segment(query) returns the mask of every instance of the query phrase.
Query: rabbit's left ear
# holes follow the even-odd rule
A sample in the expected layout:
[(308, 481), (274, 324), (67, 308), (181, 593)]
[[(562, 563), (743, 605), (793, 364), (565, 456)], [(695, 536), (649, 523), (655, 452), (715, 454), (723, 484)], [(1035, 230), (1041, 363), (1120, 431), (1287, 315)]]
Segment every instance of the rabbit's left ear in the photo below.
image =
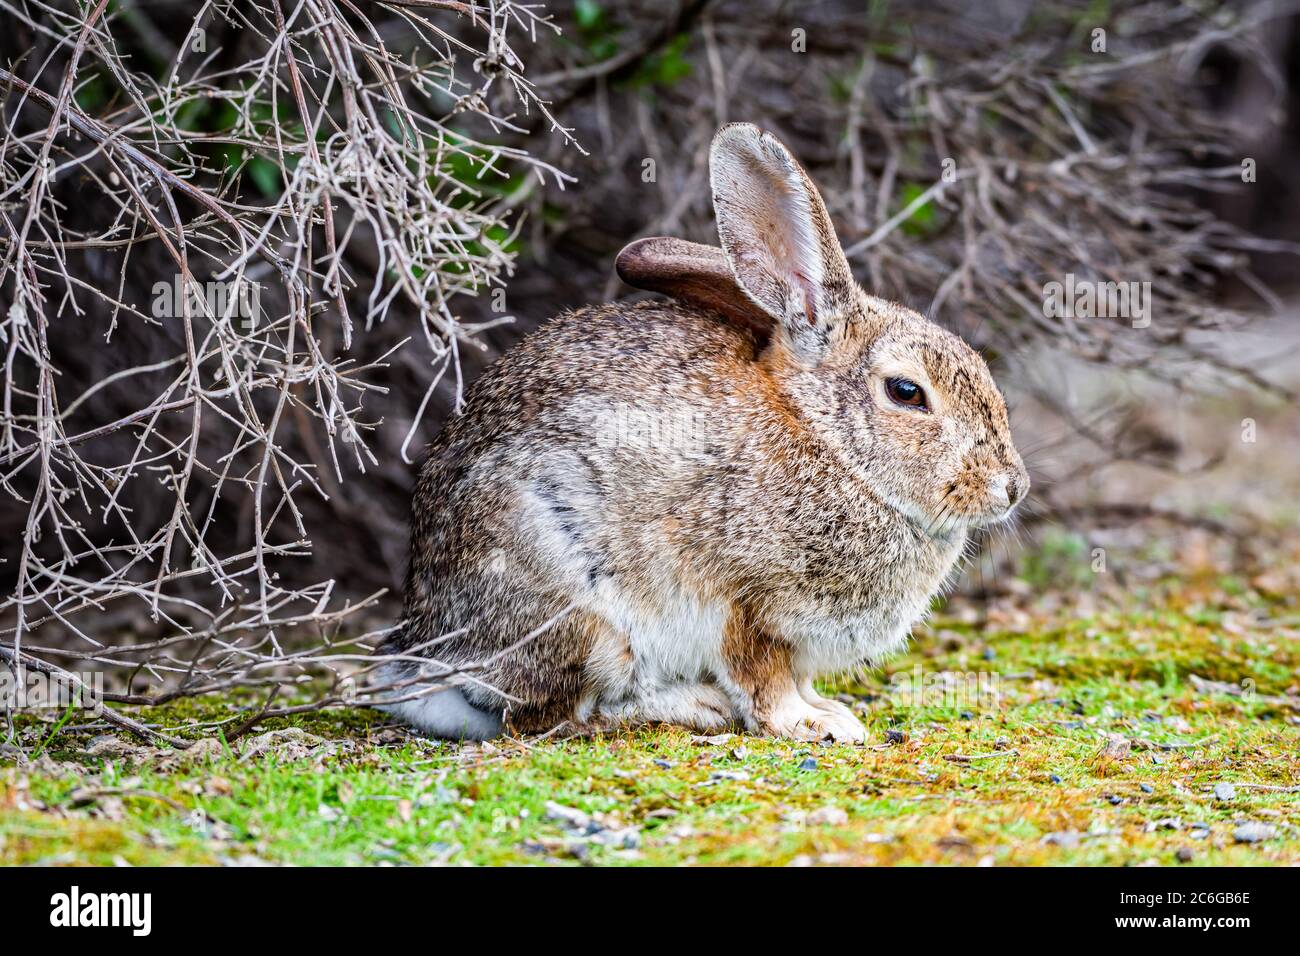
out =
[(738, 284), (763, 311), (784, 327), (793, 342), (815, 354), (823, 350), (830, 336), (841, 329), (858, 308), (852, 275), (821, 196), (802, 167), (775, 137), (751, 124), (737, 123), (721, 128), (712, 143), (710, 160), (711, 178), (717, 224), (722, 245)]
[(723, 251), (719, 248), (668, 237), (653, 237), (638, 240), (625, 247), (618, 255), (615, 265), (619, 278), (633, 287), (664, 294), (686, 304), (703, 308), (721, 315), (733, 324), (752, 333), (760, 347), (768, 340), (775, 321), (749, 297), (739, 286)]

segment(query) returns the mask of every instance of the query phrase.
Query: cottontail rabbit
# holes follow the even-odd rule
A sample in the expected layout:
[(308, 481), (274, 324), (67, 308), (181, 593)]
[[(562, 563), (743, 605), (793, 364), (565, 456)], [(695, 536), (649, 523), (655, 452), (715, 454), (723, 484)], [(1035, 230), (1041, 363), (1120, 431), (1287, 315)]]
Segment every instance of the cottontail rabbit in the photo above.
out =
[(1006, 518), (1028, 490), (1029, 478), (1012, 442), (1004, 402), (983, 360), (966, 344), (913, 311), (867, 295), (856, 285), (816, 186), (780, 142), (751, 124), (734, 124), (720, 130), (711, 148), (711, 178), (721, 250), (668, 238), (642, 239), (621, 252), (616, 267), (626, 282), (677, 300), (596, 306), (556, 317), (507, 354), (472, 387), (464, 413), (450, 421), (432, 445), (414, 497), (411, 563), (402, 626), (380, 651), (405, 657), (384, 667), (390, 711), (433, 735), (482, 739), (506, 730), (543, 731), (567, 720), (587, 726), (666, 722), (711, 732), (733, 723), (765, 735), (861, 742), (866, 729), (846, 706), (816, 693), (813, 677), (881, 659), (900, 648), (957, 562), (970, 529)]

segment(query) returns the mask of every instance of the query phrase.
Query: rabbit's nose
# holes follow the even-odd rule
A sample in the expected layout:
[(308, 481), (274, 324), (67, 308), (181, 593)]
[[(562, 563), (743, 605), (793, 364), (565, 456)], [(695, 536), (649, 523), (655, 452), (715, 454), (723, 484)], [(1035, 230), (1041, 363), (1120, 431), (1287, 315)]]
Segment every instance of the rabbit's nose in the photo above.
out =
[(1023, 497), (1027, 488), (1027, 482), (1017, 475), (1003, 473), (990, 480), (988, 490), (990, 497), (1008, 509), (1014, 507)]

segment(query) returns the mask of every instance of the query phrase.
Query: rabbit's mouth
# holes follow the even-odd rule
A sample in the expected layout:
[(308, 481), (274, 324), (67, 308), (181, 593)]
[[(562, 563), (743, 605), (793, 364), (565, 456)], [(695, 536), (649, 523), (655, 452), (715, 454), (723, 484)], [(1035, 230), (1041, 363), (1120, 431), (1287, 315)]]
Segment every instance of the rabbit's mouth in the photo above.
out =
[(945, 497), (936, 508), (876, 486), (872, 488), (873, 496), (881, 503), (900, 516), (921, 539), (947, 546), (962, 540), (972, 532), (1011, 521), (1019, 501), (1009, 503), (1009, 499), (989, 501), (983, 509), (973, 512), (969, 510), (969, 502), (961, 502), (953, 496)]
[(1017, 507), (1016, 503), (1008, 505), (999, 505), (982, 513), (966, 516), (966, 526), (968, 531), (983, 530), (994, 526), (1009, 523), (1013, 518)]
[(1016, 509), (1015, 505), (992, 511), (973, 514), (940, 510), (937, 514), (924, 515), (914, 506), (901, 508), (890, 504), (922, 537), (941, 544), (950, 544), (962, 540), (972, 532), (982, 530), (1011, 521)]
[(925, 537), (947, 543), (972, 533), (1011, 521), (1027, 487), (1027, 479), (999, 476), (981, 484), (977, 490), (954, 483), (936, 505), (927, 506), (915, 501), (890, 501), (885, 495), (887, 503), (911, 522)]

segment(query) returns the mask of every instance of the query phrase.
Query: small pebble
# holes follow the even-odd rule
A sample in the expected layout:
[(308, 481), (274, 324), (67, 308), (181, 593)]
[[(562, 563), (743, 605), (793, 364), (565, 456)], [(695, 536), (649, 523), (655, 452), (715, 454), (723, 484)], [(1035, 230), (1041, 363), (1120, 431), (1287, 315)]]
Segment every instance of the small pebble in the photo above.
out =
[(557, 823), (566, 829), (579, 832), (593, 832), (601, 826), (594, 821), (590, 815), (576, 808), (565, 806), (552, 801), (547, 801), (545, 805), (546, 818), (552, 822)]
[(848, 815), (843, 809), (835, 806), (825, 806), (811, 812), (806, 819), (809, 825), (819, 825), (842, 826), (848, 824)]
[(673, 762), (665, 759), (657, 758), (653, 762), (655, 765), (663, 769), (671, 769), (675, 766)]
[(1123, 798), (1117, 795), (1112, 794), (1107, 796), (1108, 802), (1112, 804), (1117, 806), (1123, 803)]
[(1141, 791), (1148, 794), (1153, 793), (1155, 788), (1151, 785), (1147, 783), (1141, 783), (1140, 786)]
[(797, 768), (801, 770), (816, 770), (818, 767), (818, 762), (815, 758), (809, 757), (801, 761)]
[(1052, 833), (1048, 834), (1042, 839), (1043, 843), (1069, 849), (1077, 847), (1080, 843), (1080, 836), (1077, 832), (1069, 831)]
[(983, 651), (983, 658), (988, 661), (996, 660), (997, 655), (996, 650), (991, 647), (986, 647)]
[(1179, 861), (1184, 863), (1191, 862), (1194, 858), (1195, 854), (1193, 848), (1185, 846), (1179, 848), (1177, 851), (1176, 856)]
[(891, 729), (886, 731), (885, 740), (887, 744), (898, 745), (905, 743), (908, 739), (907, 733), (897, 730)]
[(730, 733), (722, 733), (717, 735), (707, 736), (696, 735), (691, 738), (692, 743), (700, 745), (719, 745), (733, 739), (737, 735)]
[(1230, 783), (1222, 782), (1215, 785), (1213, 789), (1213, 793), (1215, 800), (1223, 802), (1230, 802), (1236, 798), (1236, 787)]
[(721, 770), (711, 773), (709, 779), (712, 781), (746, 781), (750, 780), (750, 774), (742, 770)]
[(1268, 824), (1256, 822), (1247, 822), (1237, 826), (1233, 832), (1234, 842), (1252, 844), (1273, 838), (1276, 832), (1274, 827)]
[(1058, 784), (1062, 783), (1062, 779), (1058, 774), (1052, 773), (1049, 778), (1050, 782), (1054, 784)]
[(968, 720), (973, 719), (974, 715), (972, 712), (963, 710), (965, 711), (961, 711), (959, 715), (961, 720)]

